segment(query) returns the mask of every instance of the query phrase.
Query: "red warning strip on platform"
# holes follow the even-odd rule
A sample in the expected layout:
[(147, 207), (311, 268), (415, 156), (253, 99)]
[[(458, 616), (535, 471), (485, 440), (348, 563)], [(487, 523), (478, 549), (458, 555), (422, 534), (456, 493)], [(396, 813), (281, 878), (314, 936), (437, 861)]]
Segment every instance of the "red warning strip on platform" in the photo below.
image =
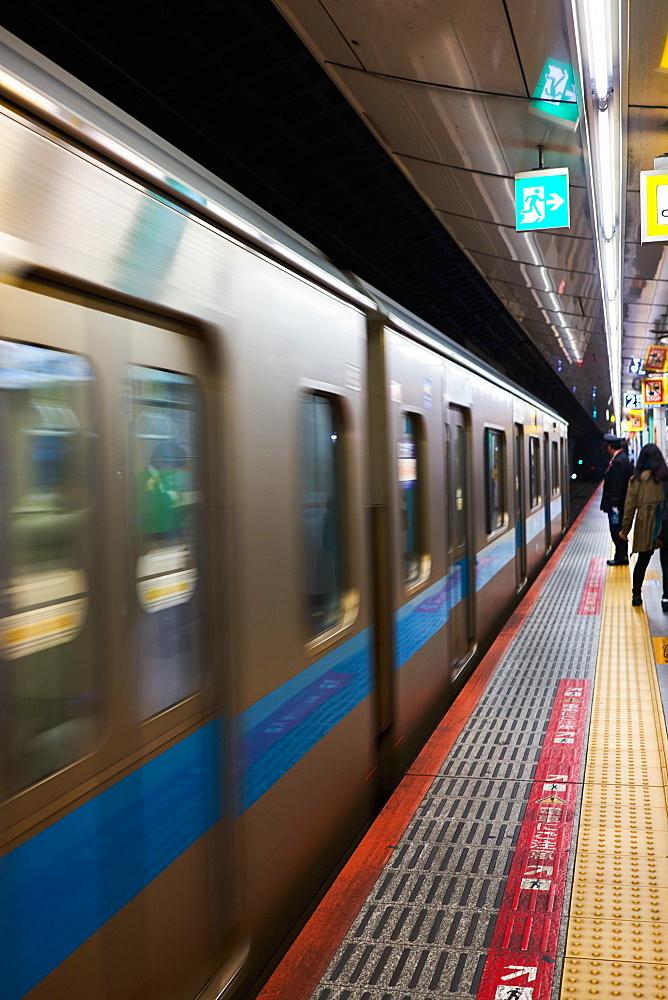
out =
[(590, 682), (583, 680), (562, 680), (558, 686), (555, 702), (533, 784), (476, 1000), (549, 1000), (552, 987), (573, 831), (580, 770), (584, 744)]
[(600, 613), (601, 609), (604, 585), (606, 560), (602, 557), (593, 557), (591, 563), (577, 614), (582, 615), (595, 615)]

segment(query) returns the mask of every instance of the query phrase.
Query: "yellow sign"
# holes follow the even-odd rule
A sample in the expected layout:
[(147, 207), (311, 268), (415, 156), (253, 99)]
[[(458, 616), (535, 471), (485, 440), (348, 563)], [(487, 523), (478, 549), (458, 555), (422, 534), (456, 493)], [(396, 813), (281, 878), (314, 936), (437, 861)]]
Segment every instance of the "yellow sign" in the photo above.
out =
[(642, 392), (643, 404), (646, 406), (653, 406), (662, 405), (667, 402), (666, 395), (666, 381), (662, 378), (647, 378), (642, 380)]
[(668, 637), (652, 637), (652, 640), (654, 648), (656, 664), (668, 664)]
[(637, 431), (644, 430), (646, 426), (645, 419), (645, 415), (644, 411), (638, 411), (630, 413), (630, 421), (631, 427), (634, 432)]
[(652, 345), (647, 350), (644, 363), (646, 372), (664, 372), (668, 364), (668, 347), (661, 345)]
[(640, 171), (641, 217), (641, 243), (668, 241), (668, 173), (664, 170)]

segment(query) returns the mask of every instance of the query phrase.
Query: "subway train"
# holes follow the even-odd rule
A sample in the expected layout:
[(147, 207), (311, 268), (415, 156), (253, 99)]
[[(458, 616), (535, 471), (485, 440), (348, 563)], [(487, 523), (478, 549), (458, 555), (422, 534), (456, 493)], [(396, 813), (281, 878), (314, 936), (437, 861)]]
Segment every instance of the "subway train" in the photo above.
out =
[(307, 243), (4, 31), (0, 35), (0, 650), (2, 684), (0, 740), (0, 996), (5, 1000), (195, 1000), (249, 996), (493, 639), (568, 524), (567, 427), (563, 419), (439, 332), (332, 264)]

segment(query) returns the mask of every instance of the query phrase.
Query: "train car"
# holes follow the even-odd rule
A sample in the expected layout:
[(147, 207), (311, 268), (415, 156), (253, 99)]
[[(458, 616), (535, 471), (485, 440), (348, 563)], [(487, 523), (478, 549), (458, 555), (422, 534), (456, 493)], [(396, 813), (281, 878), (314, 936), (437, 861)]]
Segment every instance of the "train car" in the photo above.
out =
[(440, 333), (323, 258), (314, 248), (6, 33), (0, 32), (0, 652), (2, 683), (0, 742), (0, 994), (4, 1000), (191, 1000), (249, 996), (480, 657), (567, 527), (567, 427), (562, 419)]

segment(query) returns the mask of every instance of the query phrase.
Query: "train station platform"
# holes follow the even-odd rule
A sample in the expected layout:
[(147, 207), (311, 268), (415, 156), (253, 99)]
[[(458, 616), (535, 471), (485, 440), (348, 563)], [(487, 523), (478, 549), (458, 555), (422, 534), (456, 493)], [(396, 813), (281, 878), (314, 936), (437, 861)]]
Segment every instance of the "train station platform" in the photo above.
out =
[(661, 613), (658, 556), (651, 563), (645, 581), (643, 607), (631, 607), (630, 567), (607, 567), (611, 547), (606, 517), (599, 511), (597, 491), (437, 729), (262, 991), (260, 1000), (422, 1000), (428, 998), (483, 998), (487, 1000), (607, 1000), (611, 998), (668, 998), (668, 900), (667, 735), (662, 692), (668, 692), (668, 616)]

